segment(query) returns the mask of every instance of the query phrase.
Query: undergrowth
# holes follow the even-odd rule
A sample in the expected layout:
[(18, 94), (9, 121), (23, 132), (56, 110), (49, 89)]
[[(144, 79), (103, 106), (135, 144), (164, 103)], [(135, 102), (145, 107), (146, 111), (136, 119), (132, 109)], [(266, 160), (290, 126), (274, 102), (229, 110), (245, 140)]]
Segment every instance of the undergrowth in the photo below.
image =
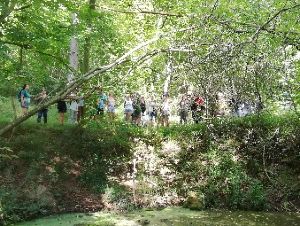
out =
[[(300, 173), (300, 121), (295, 115), (276, 116), (272, 115), (261, 115), (248, 117), (216, 119), (197, 125), (180, 126), (176, 125), (166, 128), (139, 128), (120, 121), (92, 120), (80, 125), (63, 127), (52, 125), (46, 127), (32, 123), (27, 123), (17, 128), (12, 136), (0, 138), (0, 221), (5, 224), (56, 212), (83, 211), (78, 205), (85, 206), (81, 202), (85, 196), (102, 197), (103, 202), (129, 210), (152, 205), (159, 199), (159, 205), (182, 205), (194, 209), (271, 210), (297, 211), (299, 209), (300, 191), (299, 177)], [(137, 166), (135, 195), (131, 186), (124, 185), (124, 180), (132, 178), (134, 174), (132, 162), (134, 158), (141, 159)], [(169, 177), (161, 174), (164, 169), (169, 170)], [(175, 144), (165, 150), (169, 143)], [(75, 194), (69, 197), (65, 194)]]

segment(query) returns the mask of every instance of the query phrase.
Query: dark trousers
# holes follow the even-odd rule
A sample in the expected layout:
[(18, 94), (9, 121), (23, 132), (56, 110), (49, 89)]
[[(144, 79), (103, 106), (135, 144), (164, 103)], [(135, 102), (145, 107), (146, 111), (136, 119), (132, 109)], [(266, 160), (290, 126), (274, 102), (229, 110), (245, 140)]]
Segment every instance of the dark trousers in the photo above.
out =
[(42, 116), (44, 120), (44, 123), (47, 123), (47, 115), (48, 109), (43, 109), (39, 111), (38, 110), (38, 115), (37, 122), (40, 123), (41, 121)]
[(104, 109), (100, 108), (102, 109), (98, 108), (97, 109), (97, 115), (104, 115)]
[(82, 118), (83, 120), (84, 112), (84, 107), (82, 106), (78, 106), (77, 121), (79, 122)]
[(185, 125), (187, 122), (187, 120), (188, 112), (184, 110), (180, 110), (180, 124), (184, 123)]
[(192, 111), (192, 117), (195, 123), (197, 124), (204, 119), (203, 118), (204, 113), (200, 111)]

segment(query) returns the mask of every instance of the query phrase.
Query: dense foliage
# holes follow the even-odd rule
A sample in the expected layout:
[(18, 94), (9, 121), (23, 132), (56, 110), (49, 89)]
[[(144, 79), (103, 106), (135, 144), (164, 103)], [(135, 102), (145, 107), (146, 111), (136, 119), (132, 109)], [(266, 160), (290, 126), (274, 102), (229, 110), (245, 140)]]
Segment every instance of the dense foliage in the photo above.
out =
[[(157, 42), (143, 48), (129, 57), (131, 61), (106, 73), (101, 77), (97, 77), (83, 85), (83, 89), (89, 89), (90, 85), (102, 85), (107, 90), (111, 89), (118, 94), (123, 94), (128, 91), (155, 91), (159, 93), (166, 89), (173, 95), (193, 89), (211, 101), (218, 92), (224, 92), (227, 98), (234, 98), (240, 101), (260, 102), (266, 106), (277, 101), (289, 100), (296, 107), (299, 101), (299, 36), (300, 32), (299, 21), (299, 4), (295, 1), (280, 2), (271, 0), (265, 1), (250, 1), (246, 0), (230, 1), (190, 1), (178, 2), (155, 0), (145, 2), (140, 0), (99, 2), (94, 0), (86, 1), (36, 1), (6, 0), (0, 4), (0, 22), (1, 32), (0, 37), (1, 75), (1, 95), (14, 95), (21, 83), (30, 83), (35, 93), (44, 85), (50, 90), (63, 88), (68, 71), (69, 41), (72, 37), (76, 37), (79, 43), (79, 57), (80, 65), (77, 76), (92, 68), (111, 62), (118, 56), (138, 44), (148, 40), (157, 35), (163, 35)], [(76, 13), (78, 18), (77, 26), (71, 24), (71, 13)]]
[[(273, 0), (207, 0), (203, 1), (187, 0), (183, 1), (165, 0), (112, 0), (108, 1), (86, 0), (1, 0), (0, 6), (0, 224), (5, 224), (44, 214), (71, 211), (94, 211), (105, 207), (109, 209), (132, 209), (138, 207), (159, 207), (167, 205), (182, 204), (192, 209), (218, 208), (256, 210), (279, 210), (294, 211), (299, 210), (299, 165), (300, 131), (299, 123), (300, 85), (300, 5), (298, 0), (283, 1)], [(204, 98), (207, 109), (207, 120), (199, 125), (175, 126), (168, 128), (136, 128), (119, 121), (91, 120), (100, 87), (116, 94), (117, 105), (122, 106), (124, 94), (138, 91), (148, 99), (153, 95), (159, 101), (162, 93), (169, 93), (171, 98), (178, 99), (184, 94), (197, 93)], [(52, 123), (46, 129), (34, 124), (30, 118), (40, 108), (47, 107), (72, 93), (92, 94), (86, 101), (86, 117), (79, 126), (58, 127)], [(44, 106), (40, 105), (27, 114), (18, 118), (15, 104), (17, 91), (26, 83), (30, 84), (30, 93), (37, 94), (43, 86), (48, 90), (49, 98)], [(243, 103), (258, 106), (258, 115), (242, 118), (229, 117), (217, 119), (212, 118), (216, 97), (220, 92), (231, 111), (235, 108), (234, 104)], [(79, 68), (70, 67), (71, 41), (77, 40)], [(9, 113), (7, 99), (11, 101), (14, 111)], [(75, 79), (68, 83), (67, 76), (74, 73)], [(14, 128), (26, 120), (23, 126)], [(281, 112), (286, 107), (291, 111)]]
[[(293, 115), (278, 117), (267, 115), (235, 119), (218, 120), (199, 125), (182, 127), (175, 126), (158, 130), (137, 128), (120, 123), (108, 124), (103, 121), (96, 121), (88, 124), (86, 128), (75, 127), (53, 128), (44, 129), (38, 126), (27, 125), (18, 129), (15, 136), (9, 141), (1, 139), (2, 152), (0, 165), (1, 169), (1, 216), (3, 223), (57, 212), (74, 211), (91, 211), (103, 208), (122, 210), (130, 210), (140, 207), (162, 207), (170, 205), (183, 205), (192, 209), (208, 209), (212, 208), (254, 210), (276, 210), (295, 211), (299, 206), (299, 142), (299, 120)], [(135, 184), (131, 184), (131, 178), (135, 178)], [(103, 194), (101, 199), (99, 194)]]

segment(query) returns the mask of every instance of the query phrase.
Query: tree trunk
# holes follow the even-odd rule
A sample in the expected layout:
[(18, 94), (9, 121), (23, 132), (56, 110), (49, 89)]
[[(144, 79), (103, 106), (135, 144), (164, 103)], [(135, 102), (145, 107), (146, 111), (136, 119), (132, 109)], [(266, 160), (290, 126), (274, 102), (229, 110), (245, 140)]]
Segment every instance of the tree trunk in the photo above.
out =
[[(70, 66), (75, 72), (78, 68), (78, 42), (75, 33), (75, 27), (77, 23), (77, 17), (76, 13), (73, 13), (72, 16), (73, 33), (73, 37), (71, 38), (70, 45), (70, 54), (69, 56)], [(71, 83), (74, 79), (74, 73), (71, 71), (68, 75), (68, 83)]]
[[(17, 120), (18, 114), (17, 115), (17, 110), (15, 100), (15, 90), (13, 90), (12, 93), (11, 98), (11, 102), (14, 118), (14, 120)], [(19, 52), (19, 64), (16, 71), (17, 74), (20, 74), (22, 70), (23, 66), (23, 47), (20, 47)], [(15, 129), (14, 127), (11, 131), (10, 139), (12, 138), (15, 131)]]
[(258, 114), (260, 114), (262, 110), (264, 105), (263, 104), (262, 96), (260, 87), (259, 86), (260, 81), (258, 81), (259, 77), (257, 76), (259, 76), (258, 72), (255, 71), (254, 75), (255, 77), (255, 83), (254, 81), (255, 89), (255, 95), (257, 100), (256, 103), (256, 109), (255, 109)]
[[(89, 33), (85, 39), (85, 41), (83, 53), (83, 58), (82, 73), (85, 73), (89, 71), (90, 67), (90, 56), (91, 42), (91, 38)], [(92, 15), (91, 15), (93, 10), (95, 10), (96, 4), (96, 0), (90, 0), (89, 3), (89, 16), (87, 21), (87, 25), (89, 32), (92, 32), (92, 18), (91, 20)]]
[[(19, 63), (17, 68), (16, 73), (17, 74), (19, 75), (21, 72), (23, 68), (23, 47), (20, 47), (19, 52)], [(11, 98), (11, 102), (14, 115), (14, 120), (16, 120), (18, 115), (17, 116), (17, 111), (15, 101), (15, 90), (13, 90)]]
[(164, 83), (163, 92), (163, 94), (169, 94), (169, 88), (171, 83), (172, 77), (172, 71), (173, 73), (172, 64), (172, 60), (170, 56), (169, 55), (169, 59), (168, 62), (166, 66), (166, 79)]

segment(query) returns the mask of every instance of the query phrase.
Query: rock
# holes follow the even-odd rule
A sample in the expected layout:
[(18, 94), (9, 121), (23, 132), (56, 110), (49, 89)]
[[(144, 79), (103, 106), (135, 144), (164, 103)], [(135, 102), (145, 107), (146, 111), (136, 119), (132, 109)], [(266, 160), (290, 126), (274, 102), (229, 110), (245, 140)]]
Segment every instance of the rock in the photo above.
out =
[(151, 222), (147, 219), (146, 219), (142, 221), (142, 225), (147, 225)]
[(204, 209), (205, 205), (204, 198), (204, 196), (205, 195), (194, 192), (190, 192), (186, 201), (184, 205), (184, 207), (188, 208), (192, 210), (200, 210)]
[(146, 225), (150, 224), (150, 220), (146, 219), (142, 219), (137, 221), (142, 225)]

